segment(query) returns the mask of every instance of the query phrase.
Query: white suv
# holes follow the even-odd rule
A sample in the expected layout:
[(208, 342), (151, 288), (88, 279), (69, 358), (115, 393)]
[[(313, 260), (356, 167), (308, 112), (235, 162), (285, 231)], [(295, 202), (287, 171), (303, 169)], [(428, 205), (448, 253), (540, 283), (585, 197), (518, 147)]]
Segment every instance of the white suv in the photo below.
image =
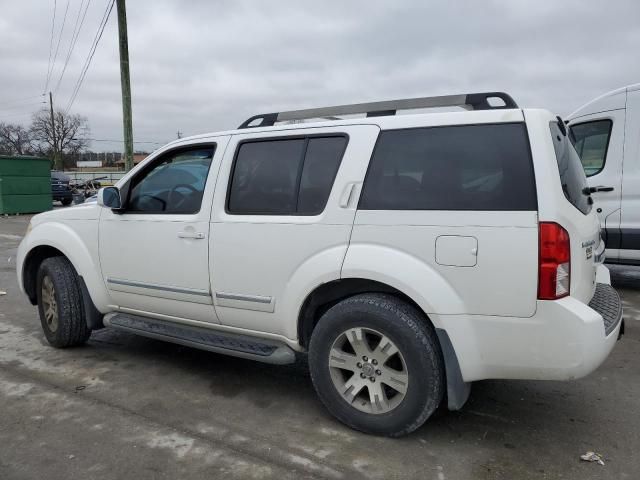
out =
[[(470, 382), (483, 379), (574, 379), (594, 371), (610, 353), (622, 329), (620, 300), (602, 263), (604, 245), (581, 163), (567, 136), (564, 122), (545, 110), (519, 109), (508, 94), (492, 93), (411, 99), (261, 115), (249, 119), (237, 130), (179, 139), (157, 151), (114, 186), (100, 190), (97, 203), (35, 215), (19, 248), (17, 270), (20, 286), (39, 311), (45, 335), (52, 346), (67, 347), (85, 343), (93, 330), (104, 326), (221, 353), (278, 364), (293, 362), (297, 352), (307, 352), (313, 383), (323, 403), (339, 420), (361, 431), (391, 436), (404, 435), (420, 426), (445, 398), (449, 409), (460, 409), (469, 395)], [(396, 111), (461, 105), (469, 111), (396, 115)]]

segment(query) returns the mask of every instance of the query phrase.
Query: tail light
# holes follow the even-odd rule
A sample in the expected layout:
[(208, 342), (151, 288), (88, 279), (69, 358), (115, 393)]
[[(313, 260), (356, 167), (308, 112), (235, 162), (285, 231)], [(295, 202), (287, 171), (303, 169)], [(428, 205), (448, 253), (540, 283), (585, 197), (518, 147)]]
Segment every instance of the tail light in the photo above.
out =
[(569, 295), (570, 291), (570, 273), (571, 269), (570, 256), (570, 240), (568, 232), (562, 227), (556, 223), (546, 222), (539, 223), (539, 274), (538, 299), (543, 300), (555, 300)]

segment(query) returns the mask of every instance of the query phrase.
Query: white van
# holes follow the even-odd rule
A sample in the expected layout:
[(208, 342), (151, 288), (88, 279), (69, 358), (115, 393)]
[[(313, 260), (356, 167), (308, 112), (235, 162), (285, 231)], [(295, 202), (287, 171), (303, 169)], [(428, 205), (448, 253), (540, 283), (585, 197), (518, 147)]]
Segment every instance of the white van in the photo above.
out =
[[(607, 358), (622, 328), (622, 305), (603, 263), (604, 244), (582, 166), (562, 120), (545, 110), (520, 109), (506, 93), (487, 93), (398, 100), (256, 115), (235, 130), (182, 138), (156, 151), (112, 187), (100, 189), (97, 202), (34, 216), (17, 253), (18, 283), (38, 310), (46, 338), (54, 347), (69, 347), (86, 342), (94, 329), (108, 327), (216, 352), (277, 364), (294, 362), (297, 352), (307, 352), (313, 383), (323, 403), (339, 420), (361, 431), (392, 436), (406, 435), (422, 424), (444, 399), (450, 409), (460, 409), (469, 395), (470, 382), (485, 379), (528, 379), (569, 380), (589, 374)], [(459, 105), (471, 111), (395, 115), (396, 111)]]
[(583, 163), (594, 198), (597, 212), (600, 218), (606, 245), (606, 262), (640, 265), (640, 83), (609, 92), (589, 102), (571, 114), (568, 118), (571, 139)]

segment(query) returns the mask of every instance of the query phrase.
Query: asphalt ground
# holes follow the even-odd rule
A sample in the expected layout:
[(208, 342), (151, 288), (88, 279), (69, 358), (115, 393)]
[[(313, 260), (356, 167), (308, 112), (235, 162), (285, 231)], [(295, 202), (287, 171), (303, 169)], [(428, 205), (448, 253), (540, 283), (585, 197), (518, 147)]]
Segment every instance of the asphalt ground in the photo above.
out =
[[(15, 252), (27, 225), (28, 217), (0, 217), (0, 290), (7, 293), (0, 296), (0, 479), (183, 479), (200, 478), (457, 479), (640, 479), (640, 268), (612, 267), (612, 279), (625, 301), (626, 334), (603, 365), (587, 378), (571, 382), (487, 381), (474, 383), (469, 401), (460, 412), (440, 412), (416, 432), (402, 439), (379, 438), (354, 432), (331, 418), (314, 394), (304, 358), (292, 366), (273, 366), (201, 351), (105, 329), (95, 332), (85, 347), (58, 351), (46, 345), (36, 310), (19, 291), (15, 273)], [(580, 461), (580, 455), (592, 449), (604, 455), (605, 466)]]

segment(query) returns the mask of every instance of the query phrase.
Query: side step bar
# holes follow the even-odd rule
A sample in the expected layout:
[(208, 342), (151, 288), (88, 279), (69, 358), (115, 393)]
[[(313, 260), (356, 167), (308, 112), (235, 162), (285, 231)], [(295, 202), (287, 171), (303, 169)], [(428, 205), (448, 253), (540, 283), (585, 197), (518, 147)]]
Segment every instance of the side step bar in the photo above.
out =
[(295, 352), (285, 344), (274, 341), (242, 335), (216, 331), (212, 329), (183, 325), (135, 315), (119, 313), (110, 313), (105, 316), (103, 321), (106, 326), (140, 335), (209, 351), (258, 361), (273, 364), (289, 364), (295, 362)]

